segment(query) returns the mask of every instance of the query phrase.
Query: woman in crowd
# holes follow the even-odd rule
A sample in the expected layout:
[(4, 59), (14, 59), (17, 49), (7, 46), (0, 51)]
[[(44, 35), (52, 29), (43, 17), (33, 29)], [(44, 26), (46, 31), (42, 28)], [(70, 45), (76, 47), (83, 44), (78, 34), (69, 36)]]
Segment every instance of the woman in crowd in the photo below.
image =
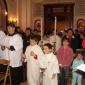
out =
[(66, 38), (69, 40), (69, 46), (72, 48), (74, 53), (76, 52), (76, 48), (77, 50), (79, 46), (78, 47), (79, 43), (78, 45), (78, 40), (74, 35), (74, 33), (72, 29), (68, 29), (66, 32), (66, 35), (63, 37)]

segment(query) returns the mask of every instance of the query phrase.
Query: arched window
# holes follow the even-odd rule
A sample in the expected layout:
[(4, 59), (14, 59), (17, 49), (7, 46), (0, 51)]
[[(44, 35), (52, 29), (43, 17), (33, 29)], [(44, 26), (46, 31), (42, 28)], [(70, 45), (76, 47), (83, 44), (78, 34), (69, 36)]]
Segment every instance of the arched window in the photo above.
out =
[(5, 0), (0, 0), (0, 29), (6, 29), (7, 19), (7, 5)]

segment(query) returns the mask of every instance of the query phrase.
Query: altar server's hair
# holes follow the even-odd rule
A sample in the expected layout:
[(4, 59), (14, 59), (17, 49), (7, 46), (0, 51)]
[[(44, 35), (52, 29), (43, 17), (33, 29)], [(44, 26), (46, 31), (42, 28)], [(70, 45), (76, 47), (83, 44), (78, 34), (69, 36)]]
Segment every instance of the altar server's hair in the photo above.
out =
[(29, 38), (36, 41), (37, 43), (38, 41), (38, 39), (36, 35), (33, 35)]
[(46, 46), (50, 49), (52, 49), (53, 46), (49, 43), (47, 43), (43, 45)]
[(15, 24), (13, 23), (8, 23), (7, 26), (10, 26), (15, 28)]

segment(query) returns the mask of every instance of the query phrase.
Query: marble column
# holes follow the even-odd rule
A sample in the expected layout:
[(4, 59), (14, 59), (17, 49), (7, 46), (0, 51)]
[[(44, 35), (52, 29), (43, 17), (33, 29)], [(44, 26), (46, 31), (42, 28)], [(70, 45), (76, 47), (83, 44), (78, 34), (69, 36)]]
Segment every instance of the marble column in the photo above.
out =
[(19, 3), (19, 23), (20, 27), (24, 30), (23, 31), (28, 27), (31, 27), (31, 17), (32, 19), (31, 12), (32, 8), (31, 7), (31, 3), (32, 5), (31, 0), (20, 0)]

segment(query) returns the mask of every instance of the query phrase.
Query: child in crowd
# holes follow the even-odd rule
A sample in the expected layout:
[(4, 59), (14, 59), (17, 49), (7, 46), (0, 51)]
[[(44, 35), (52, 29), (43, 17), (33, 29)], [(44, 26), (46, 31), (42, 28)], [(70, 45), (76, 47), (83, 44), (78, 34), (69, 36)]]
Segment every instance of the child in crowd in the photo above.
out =
[(53, 30), (52, 33), (50, 37), (49, 38), (49, 43), (53, 45), (54, 47), (53, 51), (55, 52), (55, 50), (58, 51), (58, 50), (61, 46), (61, 37), (60, 36), (56, 34), (56, 35), (55, 37), (55, 32)]
[(56, 54), (59, 62), (60, 70), (60, 83), (59, 81), (60, 85), (67, 85), (67, 81), (68, 77), (67, 79), (68, 71), (69, 69), (73, 59), (73, 51), (69, 46), (69, 42), (67, 38), (63, 38), (62, 43), (62, 45), (57, 52), (57, 54)]
[(59, 70), (59, 66), (56, 56), (53, 54), (52, 49), (52, 45), (48, 43), (46, 44), (45, 44), (43, 48), (44, 50), (45, 55), (44, 56), (42, 60), (41, 59), (42, 63), (41, 61), (40, 64), (41, 69), (44, 69), (43, 76), (43, 85), (58, 85), (58, 78)]
[(43, 36), (43, 40), (41, 41), (40, 39), (39, 44), (39, 46), (41, 46), (47, 43), (49, 43), (48, 37), (45, 33)]
[(39, 62), (41, 58), (43, 55), (43, 51), (42, 50), (37, 44), (38, 40), (37, 42), (37, 37), (35, 36), (31, 36), (30, 43), (30, 44), (27, 48), (25, 53), (26, 57), (27, 65), (27, 79), (28, 85), (40, 85), (40, 71)]
[(76, 54), (77, 54), (76, 57), (73, 62), (72, 67), (72, 85), (75, 85), (76, 84), (76, 80), (78, 85), (82, 85), (81, 80), (82, 80), (82, 76), (79, 72), (78, 74), (76, 67), (82, 64), (84, 64), (84, 62), (82, 58), (83, 58), (82, 53), (78, 51)]

